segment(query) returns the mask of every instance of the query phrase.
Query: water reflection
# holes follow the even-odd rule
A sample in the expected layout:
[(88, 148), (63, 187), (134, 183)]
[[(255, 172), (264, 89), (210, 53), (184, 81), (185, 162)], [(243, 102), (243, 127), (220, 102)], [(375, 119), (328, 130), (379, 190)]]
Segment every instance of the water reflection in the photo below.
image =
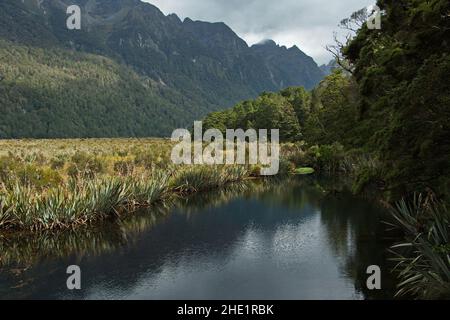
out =
[[(169, 208), (153, 208), (117, 221), (107, 223), (100, 228), (80, 230), (53, 235), (46, 234), (36, 237), (9, 238), (0, 240), (0, 298), (59, 298), (101, 299), (108, 298), (156, 299), (340, 299), (392, 298), (393, 286), (386, 263), (385, 244), (382, 226), (379, 222), (382, 211), (368, 201), (356, 199), (346, 192), (343, 184), (303, 179), (274, 182), (258, 181), (239, 185), (216, 192), (194, 196), (189, 199), (179, 199)], [(383, 268), (383, 291), (375, 292), (365, 290), (366, 268), (374, 263)], [(71, 292), (66, 289), (66, 267), (72, 264), (81, 265), (83, 291)], [(331, 187), (334, 192), (326, 192)]]

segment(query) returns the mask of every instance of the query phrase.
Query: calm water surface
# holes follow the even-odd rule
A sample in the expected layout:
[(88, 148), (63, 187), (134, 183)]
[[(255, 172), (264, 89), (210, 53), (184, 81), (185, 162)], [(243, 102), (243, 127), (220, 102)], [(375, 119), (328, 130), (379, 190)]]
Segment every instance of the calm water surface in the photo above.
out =
[[(386, 261), (388, 257), (386, 249), (389, 245), (384, 236), (384, 227), (380, 222), (384, 212), (374, 204), (354, 197), (345, 192), (326, 192), (324, 188), (331, 185), (303, 178), (275, 183), (257, 182), (183, 200), (170, 207), (148, 210), (115, 222), (109, 222), (98, 228), (30, 238), (0, 239), (0, 298), (91, 299), (363, 299), (393, 298), (393, 282)], [(80, 265), (82, 272), (82, 290), (75, 292), (69, 291), (66, 286), (66, 268), (70, 265)], [(382, 290), (374, 292), (366, 289), (366, 270), (369, 265), (379, 265), (382, 270)]]

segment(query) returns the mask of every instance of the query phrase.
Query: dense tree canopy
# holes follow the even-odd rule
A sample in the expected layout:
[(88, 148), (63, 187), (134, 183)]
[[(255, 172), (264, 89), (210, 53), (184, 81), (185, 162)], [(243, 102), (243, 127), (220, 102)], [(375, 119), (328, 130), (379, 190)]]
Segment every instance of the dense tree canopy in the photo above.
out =
[(418, 189), (432, 188), (437, 192), (444, 192), (449, 187), (450, 165), (450, 83), (448, 79), (450, 68), (450, 2), (445, 0), (379, 0), (378, 5), (384, 11), (381, 30), (369, 30), (365, 25), (343, 51), (345, 55), (355, 67), (354, 76), (358, 84), (362, 122), (369, 125), (370, 129), (374, 134), (370, 142), (383, 159), (388, 170), (387, 180), (405, 192)]
[(254, 100), (249, 100), (238, 104), (232, 109), (226, 111), (213, 113), (207, 116), (203, 123), (204, 129), (213, 128), (219, 129), (223, 132), (227, 129), (242, 129), (246, 130), (251, 128), (258, 129), (280, 129), (280, 139), (283, 141), (294, 141), (301, 138), (301, 128), (297, 114), (302, 114), (299, 109), (303, 107), (303, 99), (307, 99), (308, 94), (301, 88), (296, 89), (290, 88), (278, 94), (272, 93), (264, 93)]
[(67, 137), (103, 137), (168, 136), (174, 128), (184, 126), (186, 119), (193, 120), (207, 110), (202, 108), (191, 109), (187, 99), (183, 98), (180, 94), (149, 79), (138, 75), (129, 68), (120, 65), (105, 57), (60, 49), (43, 49), (16, 45), (10, 42), (0, 40), (0, 73), (4, 79), (0, 83), (0, 104), (2, 115), (0, 119), (0, 138), (13, 138), (32, 137), (36, 138)]
[(343, 58), (347, 59), (348, 71), (336, 70), (310, 92), (295, 88), (285, 90), (279, 94), (264, 95), (253, 102), (245, 102), (228, 111), (211, 115), (206, 119), (210, 126), (218, 125), (222, 130), (226, 127), (254, 127), (279, 125), (269, 112), (263, 112), (265, 106), (270, 105), (276, 110), (282, 110), (286, 123), (293, 123), (291, 115), (295, 113), (298, 124), (280, 128), (286, 141), (295, 140), (299, 137), (310, 145), (322, 145), (339, 143), (347, 149), (358, 149), (377, 158), (382, 168), (365, 174), (365, 180), (381, 180), (390, 194), (403, 195), (416, 191), (432, 191), (439, 196), (448, 195), (450, 190), (450, 83), (448, 79), (450, 72), (450, 2), (446, 0), (380, 0), (377, 5), (383, 10), (381, 30), (371, 30), (364, 24), (342, 49)]

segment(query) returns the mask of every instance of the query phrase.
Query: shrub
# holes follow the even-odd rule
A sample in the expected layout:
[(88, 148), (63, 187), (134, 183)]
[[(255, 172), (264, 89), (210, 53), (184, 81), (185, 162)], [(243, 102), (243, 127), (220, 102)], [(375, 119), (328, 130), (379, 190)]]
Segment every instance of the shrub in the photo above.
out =
[(68, 176), (73, 177), (94, 178), (98, 174), (105, 172), (106, 167), (103, 161), (96, 157), (83, 152), (76, 152), (74, 156), (72, 157), (71, 162), (67, 170)]
[(147, 169), (151, 169), (154, 165), (158, 159), (158, 155), (154, 152), (150, 151), (140, 151), (136, 153), (134, 163), (138, 166), (142, 166)]
[(46, 167), (41, 167), (36, 164), (30, 164), (18, 161), (19, 160), (9, 157), (0, 158), (0, 181), (9, 186), (10, 186), (17, 182), (23, 185), (28, 185), (36, 187), (38, 189), (49, 187), (56, 186), (62, 182), (62, 178), (57, 171)]
[(59, 155), (57, 157), (50, 160), (50, 165), (52, 169), (56, 170), (64, 168), (66, 160), (65, 161), (64, 157)]
[(114, 163), (114, 171), (118, 173), (123, 176), (125, 176), (132, 175), (134, 171), (134, 162), (130, 160), (121, 160)]
[(57, 171), (50, 168), (43, 167), (41, 168), (34, 164), (27, 164), (21, 168), (16, 170), (16, 174), (20, 182), (24, 185), (30, 185), (40, 189), (52, 187), (55, 187), (60, 184), (63, 180)]
[(11, 173), (14, 171), (17, 166), (19, 160), (15, 160), (11, 157), (10, 157), (5, 156), (0, 158), (0, 182), (2, 182), (7, 183), (11, 177)]

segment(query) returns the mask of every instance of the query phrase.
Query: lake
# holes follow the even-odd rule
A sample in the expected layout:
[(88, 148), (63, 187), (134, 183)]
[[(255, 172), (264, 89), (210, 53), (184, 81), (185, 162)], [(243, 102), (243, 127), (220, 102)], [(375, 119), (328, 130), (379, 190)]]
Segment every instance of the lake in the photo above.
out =
[[(25, 299), (280, 299), (389, 299), (394, 295), (394, 280), (390, 270), (388, 248), (390, 244), (382, 221), (387, 213), (374, 202), (355, 197), (345, 190), (345, 186), (337, 181), (321, 181), (304, 176), (275, 182), (258, 181), (232, 186), (223, 190), (176, 200), (173, 204), (144, 210), (116, 221), (108, 221), (99, 226), (56, 234), (46, 234), (30, 237), (0, 238), (0, 298)], [(380, 266), (382, 273), (382, 290), (371, 291), (366, 288), (367, 268), (370, 264)], [(81, 269), (81, 290), (69, 291), (66, 285), (68, 265), (78, 265)]]

